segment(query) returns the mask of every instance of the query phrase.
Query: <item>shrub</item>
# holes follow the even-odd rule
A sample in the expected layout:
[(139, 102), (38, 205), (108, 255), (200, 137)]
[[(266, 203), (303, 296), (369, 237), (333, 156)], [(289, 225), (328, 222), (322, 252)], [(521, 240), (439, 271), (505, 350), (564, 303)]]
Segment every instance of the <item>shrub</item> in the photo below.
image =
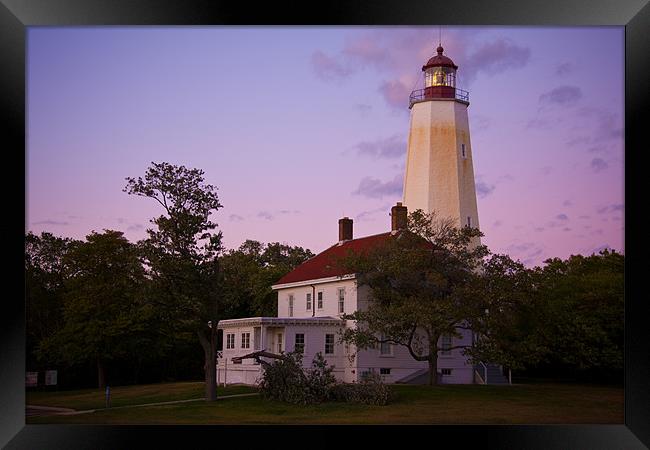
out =
[(387, 405), (393, 396), (389, 387), (383, 383), (379, 375), (373, 373), (363, 378), (360, 383), (342, 384), (337, 384), (331, 391), (331, 399), (337, 401), (342, 401), (352, 403), (357, 403), (373, 405)]
[(284, 355), (285, 359), (277, 360), (266, 367), (260, 385), (260, 392), (264, 398), (296, 404), (308, 404), (319, 403), (329, 398), (331, 389), (337, 382), (332, 374), (333, 366), (327, 366), (326, 361), (319, 352), (312, 362), (312, 368), (305, 373), (302, 367), (302, 353), (291, 352)]

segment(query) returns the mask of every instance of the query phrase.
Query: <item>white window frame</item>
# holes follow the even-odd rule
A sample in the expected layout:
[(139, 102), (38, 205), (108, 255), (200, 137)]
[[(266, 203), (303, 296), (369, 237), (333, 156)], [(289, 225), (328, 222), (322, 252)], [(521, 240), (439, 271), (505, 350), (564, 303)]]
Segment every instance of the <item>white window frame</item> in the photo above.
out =
[[(441, 376), (451, 376), (452, 372), (452, 369), (450, 368), (441, 368)], [(449, 373), (445, 373), (446, 370)]]
[(306, 310), (312, 310), (312, 293), (307, 293), (306, 296)]
[(241, 348), (244, 349), (249, 349), (250, 347), (250, 332), (245, 332), (241, 334), (242, 338), (241, 343)]
[(337, 292), (338, 300), (338, 313), (343, 314), (345, 310), (345, 288), (338, 288)]
[(453, 336), (449, 335), (442, 335), (441, 338), (441, 346), (440, 355), (445, 356), (451, 356), (451, 348), (453, 345)]
[(277, 339), (276, 346), (278, 354), (282, 353), (283, 349), (283, 340), (284, 336), (282, 332), (278, 332), (277, 334), (276, 332), (276, 341)]
[(233, 333), (227, 333), (226, 336), (226, 349), (234, 349), (235, 347), (235, 334)]
[(293, 294), (289, 294), (288, 299), (288, 311), (289, 317), (293, 317), (294, 309), (294, 298)]
[(324, 292), (322, 291), (318, 291), (317, 294), (317, 309), (321, 310), (323, 309), (324, 299)]
[[(386, 368), (382, 367), (381, 369), (380, 367), (380, 375), (386, 376), (390, 376), (391, 374), (391, 368)], [(382, 371), (386, 372), (387, 373), (382, 373)]]
[[(295, 333), (294, 338), (294, 351), (297, 351), (299, 346), (303, 346), (301, 351), (304, 355), (305, 351), (305, 333)], [(298, 336), (302, 336), (302, 341), (300, 344), (298, 341)]]
[[(393, 344), (389, 343), (384, 343), (380, 342), (379, 345), (379, 356), (382, 357), (390, 357), (394, 356)], [(384, 353), (384, 346), (387, 346), (388, 352)], [(379, 340), (384, 340), (386, 336), (382, 335)]]
[[(332, 355), (334, 354), (335, 344), (335, 339), (334, 334), (326, 333), (325, 336), (325, 349), (324, 354), (328, 355)], [(331, 352), (328, 352), (328, 345), (331, 345)], [(331, 336), (331, 343), (328, 343), (328, 337)]]

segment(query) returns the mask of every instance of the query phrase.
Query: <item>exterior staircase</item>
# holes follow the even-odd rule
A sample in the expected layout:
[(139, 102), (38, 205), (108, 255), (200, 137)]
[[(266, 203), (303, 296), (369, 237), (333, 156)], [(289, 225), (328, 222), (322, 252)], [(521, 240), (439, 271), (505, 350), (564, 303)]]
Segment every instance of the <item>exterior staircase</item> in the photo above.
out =
[[(487, 383), (483, 384), (494, 385), (510, 385), (508, 377), (503, 374), (501, 365), (491, 364), (486, 364), (487, 370)], [(474, 365), (474, 369), (481, 377), (484, 381), (486, 378), (486, 368), (480, 364), (475, 366)]]

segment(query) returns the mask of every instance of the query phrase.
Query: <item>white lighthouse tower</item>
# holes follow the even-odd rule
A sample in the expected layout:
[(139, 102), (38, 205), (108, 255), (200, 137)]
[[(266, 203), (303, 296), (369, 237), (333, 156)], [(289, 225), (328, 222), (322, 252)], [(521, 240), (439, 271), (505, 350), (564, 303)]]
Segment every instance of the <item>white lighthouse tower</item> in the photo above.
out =
[(411, 94), (409, 108), (411, 109), (406, 168), (403, 193), (403, 202), (410, 212), (420, 209), (428, 213), (435, 212), (438, 218), (451, 218), (457, 226), (479, 227), (468, 117), (469, 96), (468, 92), (456, 88), (456, 72), (458, 68), (451, 59), (443, 55), (443, 47), (439, 46), (436, 54), (422, 68), (424, 75), (424, 88), (415, 91)]

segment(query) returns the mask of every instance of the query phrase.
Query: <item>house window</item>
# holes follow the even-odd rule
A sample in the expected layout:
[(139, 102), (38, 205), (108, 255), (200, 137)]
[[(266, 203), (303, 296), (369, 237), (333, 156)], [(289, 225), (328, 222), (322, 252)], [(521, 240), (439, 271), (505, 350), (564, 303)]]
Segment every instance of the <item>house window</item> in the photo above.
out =
[(380, 375), (390, 375), (391, 371), (391, 369), (389, 368), (380, 368)]
[(235, 347), (235, 334), (227, 334), (226, 337), (226, 349), (234, 349)]
[(282, 349), (283, 334), (281, 333), (277, 333), (276, 338), (277, 336), (277, 353), (282, 353), (283, 350)]
[(463, 158), (466, 158), (466, 154), (465, 145), (464, 143), (462, 144), (461, 145), (461, 153)]
[(322, 291), (317, 293), (317, 305), (318, 309), (322, 309), (323, 307), (323, 293)]
[(452, 375), (451, 374), (451, 370), (453, 370), (448, 368), (444, 368), (442, 369), (441, 370), (441, 375), (446, 376)]
[(444, 355), (451, 355), (452, 337), (449, 335), (444, 335), (442, 336), (441, 349), (441, 354)]
[(334, 352), (334, 334), (326, 334), (325, 337), (325, 354), (333, 354)]
[(344, 313), (345, 290), (344, 288), (343, 288), (339, 288), (338, 291), (338, 305), (339, 313)]
[(294, 297), (293, 295), (289, 295), (289, 307), (288, 305), (289, 311), (289, 317), (293, 317), (294, 303)]
[(259, 327), (255, 327), (254, 330), (254, 349), (256, 350), (260, 350), (261, 330), (261, 328)]
[(242, 339), (241, 348), (247, 349), (250, 348), (250, 333), (242, 333)]
[[(387, 356), (391, 356), (393, 353), (393, 349), (391, 344), (386, 342), (380, 342), (380, 355)], [(381, 340), (385, 339), (385, 335), (381, 335)]]
[(311, 293), (307, 293), (306, 296), (306, 308), (307, 310), (311, 310), (312, 308), (312, 295)]
[(295, 334), (295, 341), (294, 350), (301, 353), (304, 353), (304, 345), (305, 341), (303, 333)]

